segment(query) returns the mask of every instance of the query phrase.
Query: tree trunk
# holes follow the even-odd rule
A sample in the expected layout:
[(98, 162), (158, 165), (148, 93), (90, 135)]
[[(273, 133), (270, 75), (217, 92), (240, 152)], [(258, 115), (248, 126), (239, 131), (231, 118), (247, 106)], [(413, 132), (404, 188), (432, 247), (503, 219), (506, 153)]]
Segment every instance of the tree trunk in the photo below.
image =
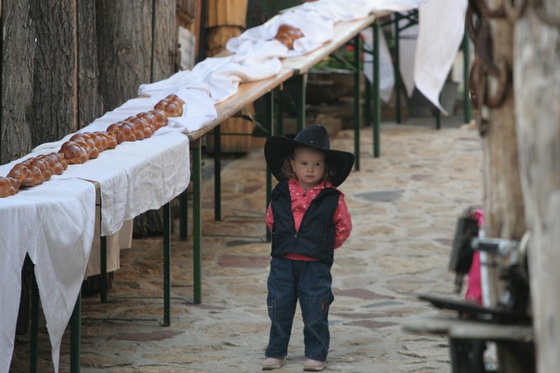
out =
[(153, 52), (152, 61), (151, 82), (162, 80), (167, 78), (177, 71), (178, 62), (178, 51), (177, 40), (178, 32), (176, 22), (176, 0), (154, 0), (153, 33)]
[(544, 14), (555, 17), (558, 23), (555, 28), (545, 24), (531, 7), (516, 24), (514, 80), (517, 89), (516, 104), (518, 139), (523, 197), (526, 206), (525, 215), (528, 227), (531, 232), (530, 253), (530, 270), (533, 322), (536, 333), (538, 372), (546, 373), (558, 371), (560, 364), (560, 325), (558, 321), (560, 277), (558, 269), (560, 265), (560, 104), (560, 21), (560, 3), (555, 0), (542, 0)]
[(29, 113), (33, 100), (33, 80), (34, 62), (36, 47), (34, 26), (32, 21), (28, 16), (30, 9), (30, 1), (22, 0), (18, 1), (14, 0), (10, 1), (4, 0), (2, 5), (1, 72), (2, 70), (1, 93), (0, 134), (0, 165), (27, 154), (31, 149), (31, 124)]
[(127, 100), (137, 96), (137, 90), (140, 84), (150, 82), (152, 61), (152, 0), (139, 0), (135, 1), (119, 0), (100, 0), (96, 2), (98, 59), (100, 71), (100, 90), (104, 99), (105, 109), (112, 110), (121, 105)]
[(78, 78), (77, 101), (78, 113), (77, 120), (78, 128), (83, 128), (104, 114), (103, 99), (100, 93), (99, 80), (99, 67), (97, 61), (97, 47), (95, 7), (95, 2), (88, 0), (77, 0), (77, 15), (78, 33), (77, 37), (78, 47)]
[(34, 65), (33, 96), (33, 103), (30, 115), (31, 123), (31, 134), (33, 146), (46, 142), (58, 140), (67, 134), (77, 130), (77, 84), (76, 79), (77, 71), (76, 8), (75, 0), (31, 0), (30, 5), (30, 15), (35, 26), (36, 50)]
[[(145, 0), (139, 1), (115, 0), (101, 0), (96, 2), (98, 42), (98, 51), (100, 70), (100, 89), (104, 99), (105, 109), (111, 110), (121, 105), (129, 99), (136, 97), (139, 84), (160, 80), (168, 77), (176, 71), (177, 53), (176, 0)], [(134, 218), (134, 234), (142, 236), (160, 234), (163, 230), (162, 210), (148, 212)]]
[(104, 113), (97, 82), (99, 77), (97, 61), (95, 23), (95, 4), (86, 0), (25, 0), (3, 0), (2, 5), (2, 86), (0, 124), (0, 163), (5, 163), (29, 153), (33, 147), (45, 142), (57, 140), (89, 123)]

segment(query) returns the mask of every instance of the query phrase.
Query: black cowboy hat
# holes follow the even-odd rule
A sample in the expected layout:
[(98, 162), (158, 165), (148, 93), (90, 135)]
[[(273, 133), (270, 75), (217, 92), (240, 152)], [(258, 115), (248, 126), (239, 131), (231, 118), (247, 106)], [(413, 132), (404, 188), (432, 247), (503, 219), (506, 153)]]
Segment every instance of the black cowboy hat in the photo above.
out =
[(352, 169), (354, 161), (354, 155), (348, 152), (335, 150), (331, 150), (328, 134), (325, 128), (319, 125), (312, 125), (300, 131), (294, 139), (283, 136), (273, 136), (268, 139), (264, 146), (265, 159), (270, 170), (277, 180), (282, 181), (288, 179), (281, 170), (286, 159), (292, 156), (295, 148), (300, 146), (304, 146), (322, 151), (325, 153), (326, 162), (330, 170), (328, 180), (336, 187), (343, 183), (348, 176)]

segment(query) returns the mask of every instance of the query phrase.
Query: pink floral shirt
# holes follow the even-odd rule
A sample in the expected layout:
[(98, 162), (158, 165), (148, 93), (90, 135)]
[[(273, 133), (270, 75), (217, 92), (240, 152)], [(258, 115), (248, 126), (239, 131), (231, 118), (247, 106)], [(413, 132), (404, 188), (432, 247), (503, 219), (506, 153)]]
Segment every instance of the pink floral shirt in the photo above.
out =
[[(296, 231), (299, 231), (302, 219), (312, 200), (315, 199), (322, 189), (329, 187), (333, 187), (329, 181), (323, 181), (316, 187), (306, 190), (300, 186), (296, 179), (292, 178), (287, 182), (291, 197), (291, 205)], [(351, 232), (352, 228), (351, 216), (349, 212), (345, 201), (344, 194), (341, 193), (339, 198), (338, 205), (334, 215), (335, 235), (335, 249), (340, 247), (349, 236)], [(302, 255), (293, 253), (283, 256), (289, 259), (296, 260), (301, 260), (316, 261), (317, 259)], [(266, 223), (269, 229), (272, 230), (274, 219), (273, 213), (270, 204), (266, 216)]]

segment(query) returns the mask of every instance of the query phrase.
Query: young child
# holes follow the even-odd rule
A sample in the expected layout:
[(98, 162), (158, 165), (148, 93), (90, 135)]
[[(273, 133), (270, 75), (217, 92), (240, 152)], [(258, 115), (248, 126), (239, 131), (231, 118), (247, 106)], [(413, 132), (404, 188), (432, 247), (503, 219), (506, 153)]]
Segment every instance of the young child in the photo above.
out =
[(267, 303), (271, 325), (269, 341), (265, 354), (262, 370), (277, 369), (286, 364), (286, 357), (296, 305), (299, 299), (304, 325), (305, 360), (304, 371), (321, 371), (325, 369), (330, 339), (328, 320), (329, 307), (334, 298), (331, 288), (332, 279), (330, 270), (334, 259), (334, 249), (340, 247), (350, 234), (352, 226), (350, 215), (342, 193), (335, 188), (346, 179), (353, 167), (354, 157), (351, 153), (330, 149), (328, 134), (324, 127), (316, 125), (303, 129), (294, 139), (274, 135), (265, 142), (264, 151), (267, 165), (279, 182), (272, 192), (266, 222), (272, 233), (271, 256)]

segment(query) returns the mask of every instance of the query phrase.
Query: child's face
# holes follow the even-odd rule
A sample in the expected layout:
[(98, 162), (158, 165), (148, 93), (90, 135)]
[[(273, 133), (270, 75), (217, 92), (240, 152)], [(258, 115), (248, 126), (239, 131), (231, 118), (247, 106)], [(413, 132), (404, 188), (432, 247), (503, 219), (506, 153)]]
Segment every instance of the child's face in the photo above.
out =
[(302, 147), (295, 150), (293, 159), (290, 162), (299, 183), (305, 190), (316, 186), (321, 182), (325, 172), (325, 157), (323, 152), (314, 149)]

